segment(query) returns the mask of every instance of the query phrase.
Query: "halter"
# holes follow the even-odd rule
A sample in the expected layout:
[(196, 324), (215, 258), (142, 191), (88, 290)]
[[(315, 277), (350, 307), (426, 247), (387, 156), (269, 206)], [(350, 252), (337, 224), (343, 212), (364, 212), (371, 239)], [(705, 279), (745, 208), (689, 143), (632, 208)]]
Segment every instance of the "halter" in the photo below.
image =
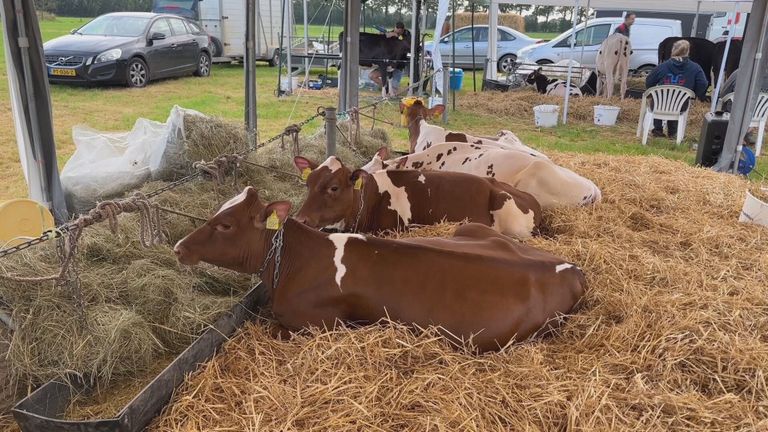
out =
[(259, 278), (263, 280), (263, 275), (269, 262), (274, 255), (275, 261), (272, 287), (272, 290), (276, 289), (278, 283), (280, 262), (281, 262), (281, 255), (283, 244), (284, 223), (278, 230), (272, 238), (271, 243), (271, 247), (266, 256), (262, 266), (260, 268), (257, 273)]

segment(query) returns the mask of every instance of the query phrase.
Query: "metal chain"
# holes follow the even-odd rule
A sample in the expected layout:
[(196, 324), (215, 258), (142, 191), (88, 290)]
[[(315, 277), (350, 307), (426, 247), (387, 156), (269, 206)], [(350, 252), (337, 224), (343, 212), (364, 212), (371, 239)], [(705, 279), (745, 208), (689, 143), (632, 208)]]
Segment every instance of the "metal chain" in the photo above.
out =
[(284, 224), (272, 238), (271, 247), (266, 256), (263, 264), (258, 271), (258, 275), (260, 279), (264, 279), (262, 277), (270, 260), (274, 257), (275, 259), (274, 271), (272, 285), (272, 289), (276, 288), (279, 277), (279, 269), (281, 260), (281, 256), (283, 241)]
[(361, 216), (363, 212), (364, 204), (364, 185), (361, 185), (359, 197), (360, 201), (360, 204), (358, 212), (355, 221), (352, 233), (357, 233), (358, 231), (358, 226)]

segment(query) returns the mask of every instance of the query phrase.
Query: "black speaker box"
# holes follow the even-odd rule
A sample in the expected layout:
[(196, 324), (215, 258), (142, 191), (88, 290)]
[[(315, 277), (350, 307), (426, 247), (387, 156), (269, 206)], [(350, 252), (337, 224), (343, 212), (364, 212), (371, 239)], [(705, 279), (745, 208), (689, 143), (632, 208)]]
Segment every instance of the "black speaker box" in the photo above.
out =
[(729, 120), (729, 113), (717, 112), (706, 114), (704, 119), (697, 151), (696, 160), (696, 164), (706, 167), (710, 167), (715, 165), (723, 149), (725, 139)]

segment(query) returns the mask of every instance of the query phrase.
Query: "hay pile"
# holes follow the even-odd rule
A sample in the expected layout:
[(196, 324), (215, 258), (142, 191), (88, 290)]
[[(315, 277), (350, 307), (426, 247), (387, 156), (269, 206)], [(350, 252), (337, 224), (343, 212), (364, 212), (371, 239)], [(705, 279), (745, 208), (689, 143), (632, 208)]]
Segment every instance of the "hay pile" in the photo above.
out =
[[(603, 190), (604, 202), (593, 208), (563, 210), (546, 213), (547, 233), (528, 242), (583, 266), (589, 282), (589, 292), (558, 334), (549, 339), (516, 345), (499, 354), (473, 356), (451, 349), (432, 332), (417, 334), (396, 326), (374, 326), (361, 329), (301, 333), (289, 342), (270, 338), (265, 323), (250, 324), (178, 392), (173, 403), (151, 429), (156, 431), (233, 430), (508, 430), (644, 430), (711, 431), (764, 430), (768, 425), (768, 391), (764, 373), (768, 358), (768, 230), (736, 222), (748, 183), (740, 178), (720, 175), (661, 158), (554, 154), (555, 161), (593, 179)], [(442, 228), (446, 235), (452, 230), (449, 225)]]
[[(17, 330), (8, 342), (7, 367), (0, 363), (0, 387), (14, 382), (30, 387), (73, 371), (100, 389), (111, 391), (111, 385), (127, 389), (121, 400), (129, 400), (135, 394), (136, 378), (141, 376), (144, 384), (154, 377), (158, 364), (166, 363), (187, 346), (195, 337), (233, 304), (250, 286), (250, 277), (214, 267), (179, 268), (171, 247), (199, 224), (185, 217), (162, 212), (168, 243), (145, 250), (140, 244), (138, 216), (131, 214), (119, 216), (119, 233), (115, 237), (104, 223), (90, 227), (83, 232), (76, 262), (80, 277), (80, 293), (72, 286), (55, 287), (53, 282), (20, 282), (0, 277), (0, 303), (11, 306)], [(159, 196), (153, 201), (164, 207), (205, 219), (249, 183), (261, 190), (263, 199), (290, 199), (296, 206), (303, 198), (304, 188), (295, 174), (290, 150), (282, 151), (278, 142), (249, 157), (254, 162), (285, 171), (289, 174), (248, 166), (239, 170), (236, 180), (230, 176), (225, 184), (217, 185), (209, 181), (194, 181)], [(211, 160), (218, 154), (238, 151), (246, 146), (242, 128), (216, 119), (188, 115), (186, 122), (186, 149), (189, 160)], [(58, 274), (59, 262), (54, 241), (0, 260), (0, 274), (32, 277)], [(378, 148), (389, 143), (388, 135), (380, 129), (362, 132), (354, 151), (339, 138), (338, 152), (344, 161), (357, 166), (367, 161)], [(302, 154), (322, 161), (325, 151), (322, 133), (301, 141)], [(70, 415), (105, 414), (117, 406), (98, 408), (98, 401), (107, 399), (96, 394), (96, 401), (81, 400), (89, 409), (71, 409)], [(167, 183), (153, 181), (141, 189), (149, 193)], [(4, 348), (4, 335), (0, 333), (0, 349)], [(7, 369), (11, 377), (2, 376)]]
[[(562, 105), (563, 101), (561, 97), (543, 95), (530, 88), (508, 93), (492, 92), (467, 93), (457, 100), (462, 109), (506, 119), (519, 119), (533, 125), (533, 107), (542, 104)], [(636, 129), (639, 117), (641, 104), (639, 100), (614, 98), (610, 100), (589, 96), (570, 99), (569, 114), (569, 123), (594, 125), (594, 105), (609, 105), (616, 106), (621, 108), (618, 119), (618, 126)], [(686, 139), (699, 139), (701, 126), (705, 114), (709, 109), (709, 105), (697, 101), (692, 106), (686, 131)]]
[[(500, 13), (498, 16), (498, 25), (508, 27), (521, 32), (525, 32), (525, 21), (522, 15), (511, 13)], [(471, 13), (467, 12), (455, 13), (455, 23), (456, 29), (472, 25)], [(489, 14), (476, 12), (474, 18), (474, 25), (488, 25), (489, 21)], [(448, 22), (452, 21), (449, 17)]]

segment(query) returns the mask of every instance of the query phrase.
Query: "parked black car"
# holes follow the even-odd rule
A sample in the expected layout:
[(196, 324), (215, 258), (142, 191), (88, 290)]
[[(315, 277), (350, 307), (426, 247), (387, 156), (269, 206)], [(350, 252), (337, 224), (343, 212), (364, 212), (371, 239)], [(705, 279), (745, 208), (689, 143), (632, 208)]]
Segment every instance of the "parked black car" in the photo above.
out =
[(150, 80), (193, 73), (197, 76), (208, 76), (211, 71), (211, 56), (213, 45), (207, 33), (197, 24), (174, 15), (147, 13), (110, 13), (98, 17), (68, 35), (54, 39), (44, 44), (44, 53), (50, 82), (92, 84), (96, 83), (125, 84), (131, 87), (144, 87)]

